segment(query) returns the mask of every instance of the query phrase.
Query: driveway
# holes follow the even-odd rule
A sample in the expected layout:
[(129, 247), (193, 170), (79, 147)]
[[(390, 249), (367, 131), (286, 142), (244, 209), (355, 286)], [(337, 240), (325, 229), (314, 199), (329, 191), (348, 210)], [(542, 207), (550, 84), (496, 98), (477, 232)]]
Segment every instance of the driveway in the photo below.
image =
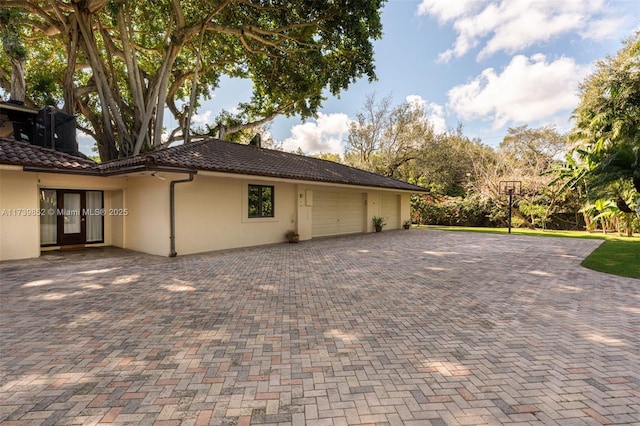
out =
[(449, 232), (414, 229), (170, 258), (156, 257), (113, 248), (45, 255), (35, 260), (0, 262), (0, 422), (7, 424), (101, 424), (222, 425), (276, 424), (289, 425), (405, 424), (409, 425), (506, 424), (640, 424), (640, 280), (615, 277), (580, 268), (579, 264), (601, 241)]

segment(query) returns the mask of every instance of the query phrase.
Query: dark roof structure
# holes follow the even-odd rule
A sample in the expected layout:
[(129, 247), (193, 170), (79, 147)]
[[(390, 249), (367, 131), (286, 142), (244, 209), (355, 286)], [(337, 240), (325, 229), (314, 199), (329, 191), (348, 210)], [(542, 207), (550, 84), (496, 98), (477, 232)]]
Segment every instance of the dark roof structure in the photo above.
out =
[(0, 138), (0, 164), (9, 165), (23, 166), (25, 170), (32, 168), (37, 168), (50, 169), (54, 171), (70, 173), (78, 173), (99, 175), (100, 171), (97, 163), (89, 159), (75, 156), (54, 150), (33, 145), (26, 142), (22, 142), (11, 139)]
[(192, 172), (205, 171), (341, 184), (385, 188), (419, 192), (425, 192), (423, 188), (398, 180), (326, 160), (248, 145), (244, 145), (215, 139), (209, 139), (150, 152), (127, 158), (99, 164), (90, 161), (54, 151), (6, 139), (0, 139), (0, 164), (8, 164), (23, 165), (25, 170), (35, 170), (57, 172), (77, 172), (107, 176), (147, 170), (162, 170), (180, 172)]

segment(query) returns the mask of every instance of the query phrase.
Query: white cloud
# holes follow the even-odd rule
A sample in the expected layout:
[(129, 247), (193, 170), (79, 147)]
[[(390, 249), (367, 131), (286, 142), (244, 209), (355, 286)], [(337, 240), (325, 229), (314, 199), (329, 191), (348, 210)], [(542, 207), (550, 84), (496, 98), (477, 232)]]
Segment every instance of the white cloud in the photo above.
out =
[(291, 137), (286, 139), (282, 143), (282, 147), (284, 151), (295, 151), (299, 148), (307, 154), (324, 153), (342, 154), (343, 150), (343, 140), (346, 139), (351, 121), (347, 115), (343, 113), (337, 113), (327, 114), (319, 113), (317, 119), (302, 124), (296, 125), (291, 128)]
[(428, 119), (432, 126), (435, 133), (444, 133), (446, 130), (446, 123), (444, 115), (444, 107), (436, 103), (431, 102), (429, 103), (419, 95), (407, 95), (405, 101), (411, 105), (415, 105), (416, 107), (423, 108)]
[(212, 121), (211, 117), (212, 117), (213, 112), (211, 110), (207, 110), (200, 114), (193, 114), (191, 120), (192, 124), (202, 124), (202, 125), (211, 123)]
[(478, 0), (460, 0), (456, 1), (446, 0), (423, 0), (418, 7), (417, 15), (432, 15), (438, 18), (440, 23), (445, 23), (451, 20), (467, 14), (477, 9), (481, 6), (486, 3), (486, 1)]
[(432, 15), (442, 24), (452, 24), (457, 37), (453, 47), (440, 54), (438, 60), (447, 63), (452, 57), (461, 57), (482, 43), (477, 59), (484, 59), (500, 51), (514, 53), (528, 47), (546, 42), (556, 37), (570, 33), (579, 34), (582, 38), (600, 40), (614, 36), (624, 24), (626, 18), (613, 16), (615, 10), (603, 0), (483, 0), (462, 2), (447, 0), (423, 0), (416, 11), (420, 15)]
[(521, 55), (515, 56), (499, 75), (493, 68), (488, 68), (468, 83), (454, 87), (448, 93), (449, 100), (448, 107), (466, 120), (480, 118), (493, 121), (493, 128), (498, 129), (511, 122), (521, 123), (550, 118), (560, 111), (574, 109), (578, 103), (577, 89), (580, 83), (590, 71), (590, 66), (579, 65), (571, 58), (563, 57), (549, 63), (544, 55), (536, 54), (529, 58)]

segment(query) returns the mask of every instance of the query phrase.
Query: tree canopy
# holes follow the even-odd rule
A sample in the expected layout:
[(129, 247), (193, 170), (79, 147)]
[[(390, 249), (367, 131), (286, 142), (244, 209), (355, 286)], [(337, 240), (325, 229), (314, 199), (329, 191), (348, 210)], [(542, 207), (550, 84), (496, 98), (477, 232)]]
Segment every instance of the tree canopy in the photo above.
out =
[[(96, 139), (101, 159), (106, 160), (130, 155), (161, 146), (164, 134), (171, 133), (172, 137), (188, 134), (190, 116), (200, 100), (210, 98), (223, 76), (251, 79), (255, 88), (250, 102), (239, 104), (229, 133), (265, 123), (280, 114), (307, 117), (316, 113), (322, 102), (324, 89), (335, 95), (360, 77), (375, 78), (372, 41), (381, 36), (380, 10), (385, 0), (224, 0), (214, 1), (192, 0), (4, 0), (0, 12), (13, 11), (12, 31), (18, 38), (11, 41), (14, 46), (24, 46), (26, 53), (26, 102), (54, 101), (68, 113), (79, 114), (79, 126)], [(0, 83), (6, 92), (11, 88), (11, 57), (0, 58)], [(175, 117), (178, 127), (169, 132), (163, 129), (165, 108)]]
[(610, 56), (597, 62), (595, 72), (587, 78), (581, 86), (580, 103), (574, 113), (576, 121), (572, 138), (576, 141), (576, 152), (582, 161), (583, 176), (596, 191), (617, 181), (625, 181), (633, 183), (636, 191), (640, 193), (640, 30), (627, 40), (615, 56)]

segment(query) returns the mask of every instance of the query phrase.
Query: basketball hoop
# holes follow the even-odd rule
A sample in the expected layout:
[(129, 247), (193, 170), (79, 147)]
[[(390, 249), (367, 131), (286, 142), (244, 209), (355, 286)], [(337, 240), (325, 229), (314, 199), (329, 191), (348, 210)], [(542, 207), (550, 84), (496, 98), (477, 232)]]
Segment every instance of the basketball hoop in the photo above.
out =
[(512, 214), (512, 203), (514, 195), (521, 195), (521, 191), (522, 181), (499, 181), (499, 192), (509, 196), (509, 203), (508, 226), (508, 233), (511, 234)]
[(521, 181), (499, 181), (499, 193), (507, 195), (521, 195), (521, 191), (522, 183)]

